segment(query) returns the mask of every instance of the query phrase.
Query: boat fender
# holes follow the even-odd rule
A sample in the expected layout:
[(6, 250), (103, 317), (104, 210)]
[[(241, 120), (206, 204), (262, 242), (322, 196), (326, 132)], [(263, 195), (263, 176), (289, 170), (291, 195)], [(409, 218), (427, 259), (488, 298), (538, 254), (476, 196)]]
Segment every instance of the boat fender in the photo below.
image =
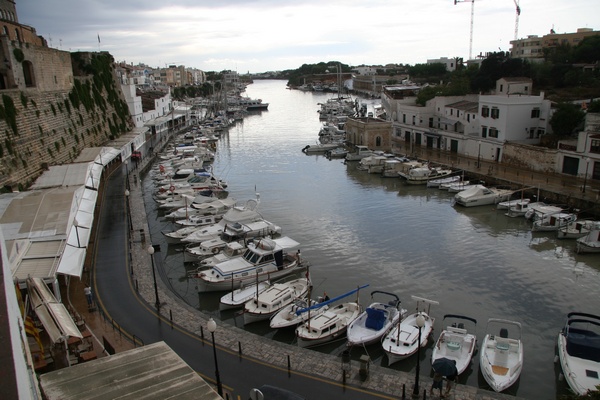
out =
[(170, 191), (173, 192), (175, 191), (175, 186), (173, 185), (172, 184), (169, 188)]
[(213, 248), (212, 251), (213, 254), (217, 254), (219, 251), (219, 249), (217, 248)]

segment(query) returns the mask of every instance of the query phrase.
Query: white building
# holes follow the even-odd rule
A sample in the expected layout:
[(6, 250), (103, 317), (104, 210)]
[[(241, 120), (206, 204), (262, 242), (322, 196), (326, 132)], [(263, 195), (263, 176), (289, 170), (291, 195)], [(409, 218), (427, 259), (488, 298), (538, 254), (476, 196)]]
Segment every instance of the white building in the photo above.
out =
[(392, 151), (396, 153), (412, 154), (421, 148), (434, 148), (481, 159), (501, 161), (503, 144), (508, 141), (529, 144), (538, 144), (540, 136), (550, 130), (549, 123), (551, 111), (551, 102), (544, 99), (544, 95), (536, 96), (506, 94), (439, 97), (429, 100), (425, 106), (418, 106), (415, 101), (419, 86), (395, 86), (383, 88), (382, 104), (386, 110), (386, 114), (393, 124)]
[(446, 69), (446, 70), (451, 72), (456, 70), (457, 66), (456, 64), (456, 60), (457, 59), (453, 58), (442, 57), (438, 59), (429, 59), (427, 60), (427, 64), (435, 64), (440, 63), (445, 65)]

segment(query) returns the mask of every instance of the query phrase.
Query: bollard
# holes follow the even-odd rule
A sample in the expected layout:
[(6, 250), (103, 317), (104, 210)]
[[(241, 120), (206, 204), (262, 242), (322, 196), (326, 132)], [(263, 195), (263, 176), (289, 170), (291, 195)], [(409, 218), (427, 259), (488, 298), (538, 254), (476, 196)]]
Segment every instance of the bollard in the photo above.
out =
[(402, 387), (402, 395), (401, 399), (404, 400), (406, 399), (405, 392), (405, 384), (403, 384)]
[(145, 242), (146, 242), (144, 229), (140, 229), (140, 234), (141, 242), (145, 244)]
[(172, 330), (173, 328), (173, 320), (172, 311), (170, 308), (169, 313), (170, 320)]
[(289, 378), (291, 375), (291, 363), (290, 356), (288, 353), (287, 358), (288, 375)]
[(367, 355), (362, 355), (360, 358), (360, 367), (359, 372), (360, 376), (363, 380), (367, 378), (369, 374), (369, 369), (370, 357)]
[(238, 341), (238, 350), (240, 358), (241, 358), (242, 354), (242, 346), (240, 341)]

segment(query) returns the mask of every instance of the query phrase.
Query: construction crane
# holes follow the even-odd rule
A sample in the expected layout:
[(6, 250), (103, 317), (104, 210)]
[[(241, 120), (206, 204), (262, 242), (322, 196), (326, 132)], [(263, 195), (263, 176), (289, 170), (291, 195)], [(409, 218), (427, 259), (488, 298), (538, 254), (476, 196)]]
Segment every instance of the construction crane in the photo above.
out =
[(515, 25), (514, 40), (518, 40), (518, 32), (519, 18), (521, 11), (519, 4), (519, 0), (513, 0), (516, 7), (516, 16)]
[(473, 32), (474, 12), (474, 6), (475, 0), (454, 0), (455, 5), (460, 2), (471, 2), (471, 13), (470, 32), (469, 53), (469, 60), (473, 59), (472, 58), (472, 52)]

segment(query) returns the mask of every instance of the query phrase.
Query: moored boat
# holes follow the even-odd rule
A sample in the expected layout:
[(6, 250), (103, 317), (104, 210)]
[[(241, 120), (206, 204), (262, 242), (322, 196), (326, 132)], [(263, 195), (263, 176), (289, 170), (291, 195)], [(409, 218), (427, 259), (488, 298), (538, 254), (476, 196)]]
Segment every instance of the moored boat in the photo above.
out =
[(577, 253), (600, 253), (600, 227), (596, 226), (586, 235), (578, 239), (576, 243), (576, 249)]
[(248, 243), (246, 251), (242, 257), (236, 257), (218, 264), (208, 270), (200, 272), (198, 276), (198, 292), (213, 291), (219, 291), (237, 288), (249, 282), (256, 281), (273, 280), (290, 274), (304, 266), (298, 251), (295, 255), (286, 251), (300, 244), (288, 237), (275, 239), (263, 238), (254, 242)]
[(567, 320), (565, 325), (558, 336), (558, 355), (563, 375), (569, 386), (577, 395), (582, 396), (598, 390), (600, 367), (600, 316), (592, 314), (577, 312), (572, 312), (567, 315)]
[(575, 239), (580, 238), (589, 234), (594, 227), (600, 227), (600, 221), (588, 220), (575, 220), (564, 226), (559, 227), (557, 231), (557, 238), (562, 239)]
[(372, 299), (375, 294), (384, 294), (393, 298), (387, 302), (380, 302), (382, 301), (373, 302), (348, 326), (347, 335), (347, 346), (362, 345), (369, 345), (380, 341), (383, 336), (407, 314), (407, 310), (401, 308), (400, 300), (396, 294), (379, 291), (374, 291), (370, 293)]
[(480, 357), (480, 367), (483, 377), (493, 390), (497, 392), (501, 392), (507, 389), (514, 384), (519, 379), (523, 365), (523, 346), (521, 340), (521, 324), (518, 322), (493, 318), (489, 318), (484, 339), (481, 346)]
[(244, 324), (248, 324), (268, 319), (287, 305), (292, 303), (295, 299), (300, 298), (306, 295), (309, 289), (310, 281), (307, 277), (302, 277), (286, 282), (279, 282), (271, 285), (263, 291), (259, 293), (254, 297), (248, 300), (244, 305), (244, 312), (243, 316)]
[(513, 191), (509, 189), (504, 189), (489, 187), (489, 188), (483, 185), (477, 185), (469, 189), (460, 192), (455, 195), (454, 199), (454, 203), (462, 206), (467, 207), (498, 204), (497, 203), (508, 200), (513, 193)]
[[(441, 333), (433, 349), (432, 356), (432, 365), (437, 360), (443, 358), (455, 361), (456, 368), (459, 375), (465, 371), (471, 362), (476, 346), (477, 341), (475, 333), (477, 321), (472, 318), (464, 316), (451, 314), (446, 314), (443, 319), (444, 321), (449, 320), (454, 322), (450, 325), (447, 325)], [(465, 323), (472, 327), (471, 332), (465, 328)]]
[[(429, 315), (430, 306), (440, 304), (436, 301), (430, 300), (412, 295), (413, 300), (417, 300), (417, 311), (403, 319), (384, 336), (382, 340), (382, 346), (388, 358), (388, 367), (394, 363), (407, 358), (417, 352), (418, 348), (426, 346), (427, 342), (433, 331), (435, 319)], [(427, 311), (425, 311), (425, 305), (427, 305)], [(424, 309), (420, 309), (422, 304)]]
[(220, 310), (225, 310), (243, 307), (246, 302), (258, 295), (272, 285), (268, 280), (256, 283), (249, 283), (224, 295), (220, 299), (220, 304), (219, 306)]

